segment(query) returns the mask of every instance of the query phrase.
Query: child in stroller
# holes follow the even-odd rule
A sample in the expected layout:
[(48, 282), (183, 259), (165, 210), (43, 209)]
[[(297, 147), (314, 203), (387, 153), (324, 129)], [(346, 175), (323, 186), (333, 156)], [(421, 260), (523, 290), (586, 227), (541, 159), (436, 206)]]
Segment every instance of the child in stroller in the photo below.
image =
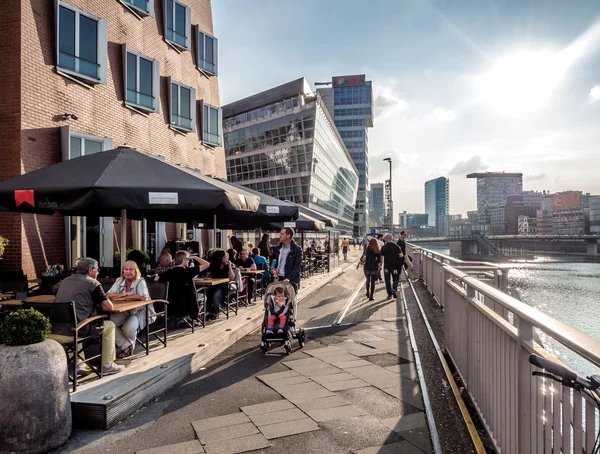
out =
[[(288, 355), (291, 353), (293, 339), (297, 339), (301, 348), (303, 346), (306, 338), (304, 329), (296, 329), (297, 309), (297, 303), (295, 289), (291, 283), (287, 282), (274, 282), (267, 287), (264, 298), (264, 315), (262, 327), (261, 345), (260, 346), (265, 354), (272, 343), (278, 342), (282, 342)], [(273, 331), (277, 325), (277, 332)]]
[(267, 309), (268, 314), (267, 323), (267, 328), (266, 333), (272, 335), (273, 333), (275, 321), (278, 320), (278, 327), (277, 334), (283, 334), (283, 328), (286, 326), (287, 316), (290, 304), (289, 300), (285, 297), (285, 293), (283, 287), (276, 287), (274, 290), (273, 295)]

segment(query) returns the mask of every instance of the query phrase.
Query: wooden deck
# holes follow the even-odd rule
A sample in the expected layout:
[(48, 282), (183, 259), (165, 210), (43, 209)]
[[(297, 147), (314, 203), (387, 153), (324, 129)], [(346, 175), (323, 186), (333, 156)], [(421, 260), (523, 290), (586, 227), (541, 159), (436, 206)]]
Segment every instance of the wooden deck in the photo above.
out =
[[(127, 417), (175, 385), (189, 375), (196, 372), (208, 362), (234, 343), (259, 327), (263, 318), (263, 304), (259, 300), (256, 305), (240, 308), (238, 315), (231, 315), (228, 321), (223, 315), (217, 322), (208, 325), (204, 328), (197, 328), (193, 335), (190, 330), (169, 334), (167, 349), (157, 341), (152, 342), (150, 354), (137, 354), (129, 361), (118, 361), (122, 364), (128, 364), (124, 372), (99, 379), (90, 377), (82, 381), (77, 392), (71, 394), (71, 400), (74, 425), (81, 428), (105, 430)], [(344, 271), (339, 268), (331, 273), (318, 275), (303, 281), (299, 299), (304, 299)]]

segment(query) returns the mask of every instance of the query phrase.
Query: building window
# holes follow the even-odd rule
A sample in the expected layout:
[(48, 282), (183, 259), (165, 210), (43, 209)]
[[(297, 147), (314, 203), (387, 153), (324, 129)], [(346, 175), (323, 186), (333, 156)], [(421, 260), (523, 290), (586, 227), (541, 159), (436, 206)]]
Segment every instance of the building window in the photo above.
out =
[(154, 16), (154, 4), (153, 0), (118, 0), (122, 3), (135, 13), (140, 14), (144, 16)]
[(184, 50), (190, 50), (190, 45), (191, 26), (190, 17), (190, 8), (177, 0), (164, 0), (165, 34), (166, 40), (177, 47)]
[(97, 153), (99, 152), (108, 150), (113, 148), (112, 139), (104, 137), (96, 136), (78, 132), (71, 130), (69, 126), (61, 127), (61, 144), (63, 157), (63, 161)]
[(198, 69), (211, 75), (217, 75), (217, 64), (218, 40), (214, 37), (199, 29), (197, 31), (198, 41), (197, 45), (198, 51)]
[(222, 130), (222, 109), (203, 103), (202, 122), (203, 126), (202, 131), (202, 141), (205, 143), (216, 146), (221, 146)]
[(88, 82), (106, 84), (107, 52), (107, 22), (103, 19), (97, 18), (59, 0), (57, 4), (56, 27), (57, 70)]
[(171, 125), (172, 127), (186, 131), (196, 131), (196, 103), (195, 101), (196, 93), (195, 89), (173, 81), (169, 79), (169, 98)]
[(145, 111), (154, 112), (159, 112), (159, 96), (160, 90), (159, 85), (160, 81), (159, 66), (159, 62), (135, 52), (123, 45), (124, 58), (125, 98), (125, 104)]

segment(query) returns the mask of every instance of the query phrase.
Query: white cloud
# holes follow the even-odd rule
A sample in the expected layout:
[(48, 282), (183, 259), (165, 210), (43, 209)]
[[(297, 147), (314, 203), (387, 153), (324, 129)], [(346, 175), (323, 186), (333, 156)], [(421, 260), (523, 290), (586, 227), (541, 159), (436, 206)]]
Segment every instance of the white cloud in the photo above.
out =
[(450, 110), (440, 106), (438, 106), (429, 112), (428, 118), (433, 121), (444, 122), (451, 122), (456, 119), (457, 115), (453, 110)]
[(590, 90), (590, 94), (589, 95), (594, 101), (599, 100), (600, 100), (600, 85), (596, 85)]
[(485, 170), (490, 167), (482, 160), (481, 156), (477, 155), (465, 161), (460, 161), (448, 172), (452, 175), (464, 175), (475, 172)]
[(400, 94), (395, 91), (394, 86), (394, 82), (390, 84), (385, 84), (379, 85), (375, 84), (373, 88), (375, 121), (377, 121), (387, 117), (393, 114), (408, 109), (408, 102), (401, 98)]

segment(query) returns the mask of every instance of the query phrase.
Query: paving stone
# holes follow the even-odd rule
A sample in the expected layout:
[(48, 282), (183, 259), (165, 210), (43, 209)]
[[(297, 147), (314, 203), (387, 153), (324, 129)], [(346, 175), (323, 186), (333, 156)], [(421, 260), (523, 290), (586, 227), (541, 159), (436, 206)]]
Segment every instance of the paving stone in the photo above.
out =
[(328, 367), (313, 369), (306, 370), (302, 372), (306, 377), (313, 378), (321, 376), (325, 376), (338, 374), (343, 372), (341, 369), (331, 366)]
[(346, 352), (335, 347), (325, 347), (323, 348), (314, 349), (305, 351), (303, 352), (314, 357), (320, 358), (333, 357), (340, 355), (344, 355)]
[(211, 429), (206, 431), (197, 432), (200, 442), (204, 445), (208, 443), (242, 437), (259, 433), (257, 428), (251, 421), (246, 423), (231, 426)]
[[(207, 454), (234, 454), (271, 447), (270, 443), (261, 433), (253, 435), (215, 442), (209, 443), (204, 447)], [(178, 451), (177, 454), (181, 454)]]
[(312, 391), (322, 389), (321, 385), (312, 381), (308, 381), (310, 382), (298, 384), (285, 386), (286, 385), (273, 384), (269, 385), (276, 391), (285, 396), (289, 394), (295, 394), (303, 392)]
[(275, 384), (278, 386), (287, 386), (299, 384), (303, 383), (307, 383), (311, 381), (310, 379), (303, 375), (299, 375), (299, 376), (276, 380), (275, 381), (269, 383)]
[(322, 398), (335, 396), (334, 393), (324, 388), (320, 389), (322, 390), (311, 391), (294, 394), (285, 396), (288, 400), (295, 404), (299, 402)]
[(381, 390), (401, 400), (406, 403), (415, 407), (423, 411), (424, 409), (421, 393), (414, 394), (412, 390), (409, 390), (405, 388), (403, 389), (397, 386), (391, 388), (383, 389)]
[(250, 418), (255, 425), (259, 427), (268, 424), (270, 424), (291, 421), (308, 417), (306, 414), (297, 408), (283, 410), (257, 415), (250, 416)]
[(307, 414), (313, 419), (318, 422), (322, 422), (337, 419), (351, 418), (353, 417), (362, 416), (366, 414), (365, 412), (351, 405), (345, 405), (345, 406), (323, 409), (315, 409), (307, 411)]
[(427, 427), (427, 423), (425, 413), (421, 412), (419, 413), (409, 414), (391, 418), (381, 420), (381, 423), (387, 426), (392, 430), (396, 432), (408, 431), (420, 428)]
[(332, 356), (330, 357), (322, 358), (323, 361), (326, 362), (331, 365), (336, 366), (339, 364), (347, 362), (352, 361), (360, 360), (360, 358), (354, 355), (348, 353), (344, 351), (341, 355)]
[(392, 443), (384, 445), (373, 447), (367, 448), (356, 452), (355, 454), (400, 454), (398, 453), (407, 454), (423, 454), (423, 452), (419, 449), (407, 441), (403, 441), (398, 443)]
[(336, 382), (323, 384), (324, 387), (331, 391), (339, 391), (349, 389), (359, 388), (371, 386), (362, 380), (354, 378), (354, 379)]
[(231, 426), (250, 422), (249, 418), (241, 412), (231, 414), (222, 416), (199, 420), (191, 422), (192, 425), (197, 434), (200, 432), (203, 432), (218, 428)]
[(433, 452), (431, 441), (431, 437), (429, 431), (427, 427), (423, 428), (409, 431), (398, 432), (405, 440), (416, 446), (423, 452), (427, 454), (432, 454)]
[(373, 364), (368, 361), (361, 359), (357, 359), (350, 361), (336, 364), (336, 367), (338, 367), (345, 370), (357, 367), (361, 367), (370, 365)]
[(337, 344), (339, 348), (345, 350), (349, 353), (356, 356), (367, 356), (377, 354), (384, 353), (384, 351), (369, 347), (360, 343), (357, 343), (353, 341), (348, 342), (344, 342)]
[(249, 416), (269, 413), (277, 411), (296, 408), (292, 403), (287, 400), (284, 399), (280, 400), (266, 403), (249, 406), (241, 407), (240, 410)]
[(375, 365), (371, 364), (372, 365), (361, 367), (353, 368), (348, 370), (349, 373), (356, 377), (364, 380), (370, 383), (374, 383), (375, 381), (388, 380), (395, 380), (398, 384), (400, 377), (398, 375), (380, 366)]
[(413, 380), (417, 380), (418, 376), (416, 368), (414, 363), (406, 363), (408, 364), (403, 364), (386, 367), (386, 369), (399, 374), (404, 377)]
[(354, 376), (346, 372), (341, 373), (316, 377), (312, 380), (320, 384), (328, 383), (332, 383), (340, 381), (345, 381), (355, 379)]
[(375, 377), (369, 380), (364, 380), (369, 384), (382, 390), (391, 388), (395, 386), (401, 389), (401, 379), (404, 378), (397, 375), (395, 377), (387, 378), (381, 378)]
[(336, 396), (314, 399), (313, 399), (297, 403), (298, 408), (306, 412), (310, 410), (317, 409), (324, 409), (340, 407), (348, 405), (348, 402), (340, 396), (334, 395)]
[(263, 434), (267, 439), (271, 439), (308, 432), (312, 431), (319, 430), (319, 427), (315, 421), (308, 417), (303, 419), (262, 426), (259, 428)]
[(193, 440), (191, 441), (174, 444), (138, 451), (136, 451), (136, 454), (171, 454), (175, 452), (179, 454), (204, 454), (205, 450), (199, 440)]
[(265, 383), (274, 381), (275, 380), (288, 378), (301, 375), (297, 372), (292, 370), (283, 372), (276, 373), (257, 376), (257, 378)]
[(322, 365), (325, 366), (326, 364), (321, 359), (312, 357), (308, 357), (303, 359), (283, 362), (285, 366), (295, 370), (297, 367), (306, 366)]

